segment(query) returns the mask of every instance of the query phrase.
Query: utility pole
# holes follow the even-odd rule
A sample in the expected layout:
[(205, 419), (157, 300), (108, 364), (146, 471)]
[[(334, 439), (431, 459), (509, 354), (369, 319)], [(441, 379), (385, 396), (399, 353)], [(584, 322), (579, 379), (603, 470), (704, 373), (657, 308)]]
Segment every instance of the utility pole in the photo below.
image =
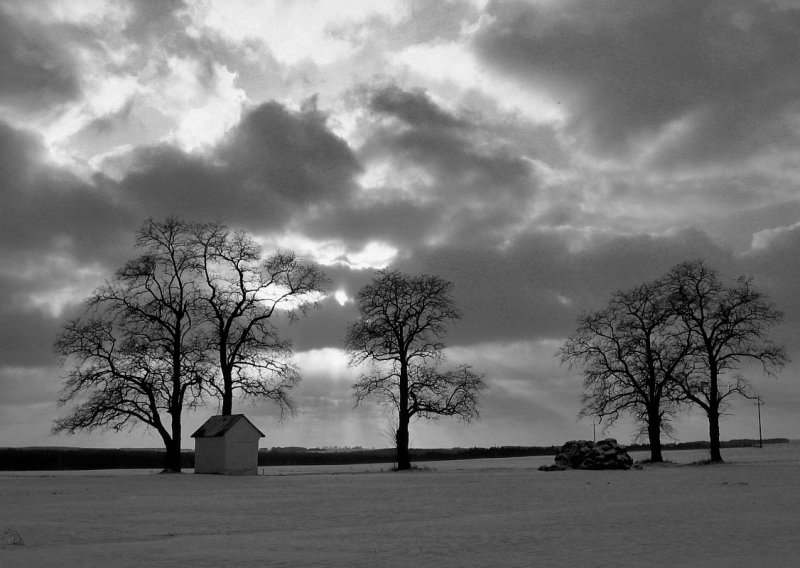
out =
[(758, 410), (759, 437), (759, 448), (763, 448), (762, 430), (761, 419), (761, 407), (764, 403), (760, 397), (761, 396), (757, 396), (754, 404), (757, 406)]

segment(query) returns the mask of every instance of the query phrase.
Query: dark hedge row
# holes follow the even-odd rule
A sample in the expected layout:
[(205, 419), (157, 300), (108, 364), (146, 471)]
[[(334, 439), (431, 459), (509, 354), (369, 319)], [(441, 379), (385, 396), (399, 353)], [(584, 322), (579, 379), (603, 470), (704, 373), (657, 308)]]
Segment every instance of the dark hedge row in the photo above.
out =
[[(300, 448), (273, 448), (269, 450), (259, 450), (259, 466), (284, 465), (328, 465), (370, 463), (392, 463), (395, 459), (395, 450), (390, 448), (369, 450), (365, 449), (333, 450), (320, 450)], [(543, 455), (554, 455), (558, 448), (550, 447), (501, 446), (503, 447), (483, 448), (421, 449), (410, 449), (411, 458), (414, 462), (465, 459), (500, 458)]]
[[(711, 445), (706, 441), (695, 441), (689, 442), (666, 443), (662, 444), (662, 450), (668, 451), (673, 450), (708, 449)], [(721, 448), (750, 447), (756, 447), (760, 444), (758, 440), (748, 439), (735, 439), (728, 441), (722, 441), (720, 444)], [(763, 444), (782, 444), (791, 442), (786, 438), (771, 438), (763, 440)], [(640, 445), (635, 444), (626, 446), (628, 451), (649, 451), (649, 445), (645, 444)]]
[[(57, 470), (128, 469), (157, 469), (165, 467), (165, 449), (105, 449), (42, 447), (30, 447), (28, 448), (0, 448), (0, 470), (28, 471)], [(183, 451), (182, 456), (182, 467), (191, 468), (194, 464), (194, 451)]]
[[(0, 470), (7, 471), (80, 470), (103, 469), (158, 469), (164, 466), (165, 451), (158, 449), (100, 449), (45, 447), (0, 448)], [(300, 465), (325, 465), (371, 463), (393, 463), (395, 454), (394, 449), (350, 449), (326, 450), (299, 448), (286, 448), (260, 449), (258, 460), (259, 466)], [(411, 453), (413, 461), (424, 461), (527, 456), (532, 455), (553, 455), (557, 448), (520, 447), (509, 446), (493, 448), (413, 449)], [(182, 453), (182, 468), (194, 467), (194, 451), (188, 450)]]
[[(47, 447), (30, 447), (26, 448), (0, 448), (0, 471), (82, 470), (105, 469), (161, 469), (164, 465), (165, 453), (163, 449), (102, 449)], [(277, 448), (259, 450), (258, 466), (268, 466), (297, 465), (337, 465), (367, 463), (394, 463), (395, 449), (310, 449), (299, 447)], [(417, 449), (411, 449), (411, 457), (413, 462), (466, 459), (504, 458), (528, 456), (556, 455), (558, 447), (503, 446), (488, 448)], [(709, 448), (706, 442), (664, 444), (664, 450), (701, 449)], [(723, 443), (721, 447), (746, 447), (759, 445), (757, 440), (732, 440)], [(182, 454), (182, 468), (194, 467), (194, 452), (186, 449)], [(783, 437), (764, 440), (765, 444), (790, 442)], [(631, 445), (626, 448), (630, 451), (650, 449), (645, 445)]]

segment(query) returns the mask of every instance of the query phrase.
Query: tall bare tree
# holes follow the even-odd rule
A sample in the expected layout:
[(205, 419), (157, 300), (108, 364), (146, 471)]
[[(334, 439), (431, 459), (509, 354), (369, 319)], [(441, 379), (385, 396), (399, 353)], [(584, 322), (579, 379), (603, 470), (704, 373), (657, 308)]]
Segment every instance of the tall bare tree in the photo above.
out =
[(702, 259), (680, 263), (672, 268), (666, 276), (671, 306), (690, 338), (693, 371), (685, 374), (679, 383), (685, 395), (705, 412), (709, 421), (710, 458), (712, 462), (721, 462), (719, 420), (728, 397), (739, 394), (749, 396), (749, 383), (739, 374), (731, 381), (726, 379), (726, 375), (748, 361), (759, 362), (765, 374), (774, 375), (788, 360), (783, 346), (775, 344), (768, 336), (768, 328), (782, 320), (782, 314), (765, 295), (756, 289), (751, 278), (740, 277), (730, 286), (723, 285), (715, 270), (708, 267)]
[(585, 391), (581, 415), (597, 417), (611, 425), (623, 414), (632, 415), (643, 428), (649, 440), (651, 462), (662, 462), (661, 433), (670, 431), (670, 422), (682, 398), (682, 392), (674, 377), (685, 374), (690, 347), (687, 334), (675, 325), (677, 317), (670, 309), (664, 284), (658, 280), (624, 291), (616, 292), (604, 309), (579, 316), (577, 330), (558, 351), (562, 363), (568, 363), (571, 368), (578, 366), (583, 370)]
[(222, 415), (231, 415), (234, 395), (237, 391), (246, 396), (271, 399), (284, 411), (294, 408), (287, 391), (299, 381), (298, 372), (289, 360), (292, 345), (279, 337), (273, 322), (278, 316), (294, 319), (316, 303), (317, 296), (325, 290), (328, 280), (316, 264), (301, 262), (293, 252), (279, 252), (263, 260), (261, 247), (243, 231), (232, 231), (220, 223), (193, 225), (204, 283), (201, 295), (205, 313), (213, 329), (211, 344), (220, 369), (220, 378), (210, 384), (221, 400)]
[(380, 270), (372, 282), (358, 292), (357, 301), (360, 317), (349, 325), (345, 344), (352, 366), (369, 361), (373, 364), (370, 372), (362, 376), (352, 387), (357, 404), (372, 396), (397, 411), (396, 449), (398, 470), (406, 470), (411, 468), (409, 449), (409, 424), (412, 417), (436, 419), (441, 416), (457, 416), (467, 422), (478, 417), (478, 399), (480, 391), (485, 387), (482, 376), (475, 373), (467, 366), (461, 366), (454, 370), (440, 371), (435, 367), (443, 358), (444, 344), (442, 340), (448, 324), (461, 317), (451, 296), (452, 283), (432, 275), (410, 276), (395, 270)]
[(206, 354), (207, 341), (196, 316), (200, 296), (194, 282), (199, 259), (187, 240), (189, 236), (179, 221), (172, 219), (162, 223), (148, 220), (138, 233), (136, 245), (144, 254), (125, 264), (113, 278), (89, 296), (84, 316), (66, 324), (54, 348), (64, 364), (71, 365), (59, 402), (62, 406), (71, 401), (84, 399), (69, 415), (56, 420), (53, 431), (67, 433), (98, 428), (121, 430), (141, 422), (155, 429), (163, 440), (166, 450), (165, 471), (181, 471), (181, 418), (184, 409), (193, 407), (201, 402), (204, 383), (212, 373)]

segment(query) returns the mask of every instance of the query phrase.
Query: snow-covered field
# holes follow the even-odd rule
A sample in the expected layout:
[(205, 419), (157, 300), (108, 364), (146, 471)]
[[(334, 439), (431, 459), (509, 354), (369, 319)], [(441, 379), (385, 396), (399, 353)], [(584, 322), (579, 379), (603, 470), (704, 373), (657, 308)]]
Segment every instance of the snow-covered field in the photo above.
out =
[(591, 472), (539, 472), (537, 467), (552, 462), (550, 457), (480, 460), (423, 464), (431, 468), (405, 473), (381, 471), (381, 466), (267, 468), (258, 477), (159, 475), (145, 471), (0, 473), (0, 567), (89, 567), (380, 566), (522, 566), (795, 567), (800, 565), (800, 444), (723, 450), (727, 465), (690, 465), (705, 458), (705, 451), (666, 453), (672, 464), (627, 471)]

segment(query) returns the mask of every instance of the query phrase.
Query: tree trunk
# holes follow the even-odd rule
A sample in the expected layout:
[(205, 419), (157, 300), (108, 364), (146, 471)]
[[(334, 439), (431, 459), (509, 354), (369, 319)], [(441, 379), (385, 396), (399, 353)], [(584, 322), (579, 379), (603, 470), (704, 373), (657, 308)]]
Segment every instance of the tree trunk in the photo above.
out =
[(169, 441), (166, 445), (165, 467), (164, 468), (163, 473), (180, 473), (182, 469), (180, 440), (173, 440), (175, 439)]
[(226, 351), (226, 347), (228, 340), (228, 334), (221, 330), (220, 335), (222, 339), (219, 348), (219, 360), (223, 383), (222, 402), (221, 414), (224, 416), (229, 416), (232, 414), (233, 392), (233, 380), (232, 376), (233, 370), (232, 365), (229, 363)]
[(398, 428), (396, 434), (397, 460), (397, 469), (400, 471), (405, 470), (409, 470), (411, 466), (409, 450), (409, 424), (410, 420), (409, 409), (409, 400), (408, 377), (407, 365), (404, 360), (401, 363), (399, 382), (399, 398), (398, 421)]
[(709, 398), (709, 406), (707, 414), (709, 422), (710, 461), (714, 463), (723, 463), (720, 445), (720, 428), (719, 424), (720, 412), (720, 403), (717, 364), (715, 360), (711, 360), (711, 364)]
[(229, 416), (232, 414), (233, 392), (233, 383), (230, 369), (226, 371), (223, 371), (223, 382), (222, 405), (221, 414), (224, 416)]
[(182, 431), (181, 420), (183, 405), (183, 393), (181, 381), (181, 363), (182, 345), (181, 340), (182, 328), (179, 317), (174, 333), (172, 355), (172, 391), (170, 397), (170, 419), (171, 435), (165, 440), (166, 446), (166, 456), (165, 473), (181, 473), (181, 435)]
[(657, 411), (656, 413), (651, 412), (648, 422), (648, 434), (650, 449), (650, 461), (653, 463), (658, 463), (663, 462), (662, 449), (660, 437), (661, 423), (661, 418)]
[(171, 436), (165, 440), (166, 450), (165, 466), (164, 473), (180, 473), (182, 468), (181, 459), (181, 409), (180, 400), (177, 395), (173, 395), (177, 400), (172, 404), (173, 409), (171, 413)]
[(399, 420), (399, 425), (396, 434), (397, 458), (397, 470), (409, 470), (411, 467), (409, 447), (409, 430), (408, 425), (409, 421), (407, 416), (403, 420), (401, 412), (401, 417)]
[(710, 457), (711, 462), (723, 463), (721, 452), (719, 418), (719, 411), (715, 408), (709, 410), (707, 414), (709, 423)]

